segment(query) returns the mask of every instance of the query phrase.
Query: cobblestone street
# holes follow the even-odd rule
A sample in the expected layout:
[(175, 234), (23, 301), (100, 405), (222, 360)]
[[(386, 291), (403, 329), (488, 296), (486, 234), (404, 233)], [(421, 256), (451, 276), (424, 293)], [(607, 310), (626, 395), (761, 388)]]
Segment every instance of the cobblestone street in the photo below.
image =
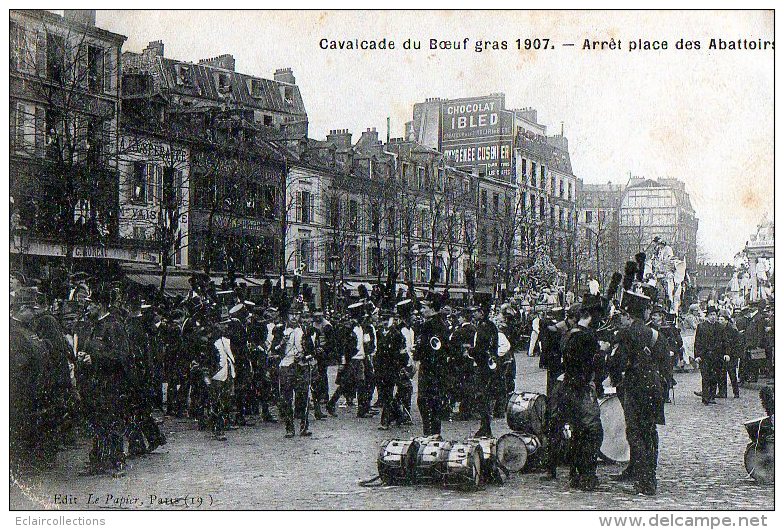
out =
[[(515, 474), (502, 486), (487, 486), (486, 490), (470, 493), (423, 486), (362, 488), (357, 482), (376, 475), (376, 456), (382, 439), (419, 436), (422, 422), (416, 413), (414, 426), (382, 432), (376, 429), (378, 419), (357, 419), (345, 409), (337, 409), (340, 417), (314, 422), (312, 439), (284, 439), (282, 426), (261, 424), (228, 433), (230, 441), (221, 443), (194, 429), (188, 420), (165, 420), (169, 443), (151, 455), (129, 461), (127, 475), (122, 478), (76, 476), (87, 455), (86, 446), (59, 454), (57, 468), (34, 476), (24, 477), (11, 487), (10, 507), (19, 509), (62, 508), (87, 508), (89, 493), (98, 501), (88, 508), (112, 508), (325, 509), (691, 509), (774, 509), (774, 488), (755, 485), (744, 470), (743, 455), (748, 438), (741, 423), (763, 415), (756, 391), (742, 390), (741, 399), (718, 400), (721, 404), (705, 408), (692, 392), (700, 387), (700, 378), (698, 373), (675, 374), (678, 381), (674, 403), (667, 405), (667, 425), (660, 428), (659, 495), (651, 498), (629, 494), (626, 487), (612, 482), (606, 477), (621, 470), (619, 465), (600, 465), (601, 489), (593, 494), (568, 490), (568, 470), (564, 467), (557, 482), (540, 482), (540, 474)], [(545, 380), (536, 360), (518, 354), (517, 390), (543, 392)], [(444, 424), (443, 434), (446, 439), (464, 438), (476, 429), (476, 422), (452, 422)], [(496, 437), (509, 431), (504, 420), (495, 420), (493, 426)], [(76, 497), (72, 505), (55, 504), (55, 495)]]

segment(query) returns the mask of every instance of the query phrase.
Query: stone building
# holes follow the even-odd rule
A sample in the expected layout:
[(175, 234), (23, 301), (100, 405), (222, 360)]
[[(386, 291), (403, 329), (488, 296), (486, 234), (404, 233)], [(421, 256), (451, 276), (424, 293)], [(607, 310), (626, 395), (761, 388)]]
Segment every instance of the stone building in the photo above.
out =
[(188, 188), (188, 250), (180, 264), (185, 267), (244, 276), (250, 282), (281, 273), (286, 267), (286, 257), (282, 250), (286, 232), (287, 186), (288, 165), (299, 159), (296, 153), (307, 141), (308, 120), (303, 101), (292, 71), (288, 68), (276, 70), (273, 80), (236, 72), (234, 56), (226, 54), (194, 63), (165, 57), (163, 43), (155, 40), (140, 53), (123, 53), (123, 103), (124, 121), (130, 127), (152, 130), (169, 140), (187, 144), (190, 149)]
[(42, 10), (10, 10), (10, 143), (9, 184), (11, 200), (11, 256), (23, 268), (36, 275), (46, 273), (38, 269), (65, 262), (90, 264), (83, 258), (105, 258), (99, 261), (136, 259), (133, 253), (119, 245), (117, 155), (120, 88), (120, 52), (126, 37), (95, 27), (95, 10), (65, 10), (63, 16)]
[(476, 242), (475, 202), (477, 182), (471, 175), (449, 166), (441, 153), (417, 143), (394, 139), (384, 145), (375, 129), (366, 129), (354, 143), (349, 130), (331, 130), (325, 140), (309, 140), (298, 161), (291, 166), (288, 182), (289, 200), (286, 246), (288, 271), (300, 275), (302, 283), (313, 288), (316, 300), (329, 307), (333, 299), (332, 294), (342, 287), (349, 294), (356, 295), (361, 284), (369, 290), (379, 283), (390, 289), (408, 289), (412, 282), (415, 288), (441, 290), (449, 283), (451, 295), (460, 296), (465, 293), (466, 270), (473, 267)]
[(576, 212), (577, 178), (572, 171), (567, 140), (563, 134), (548, 137), (546, 127), (538, 122), (536, 109), (506, 109), (505, 94), (497, 93), (485, 96), (451, 99), (432, 98), (414, 105), (412, 121), (405, 126), (408, 138), (440, 151), (457, 168), (474, 173), (479, 179), (478, 202), (480, 241), (478, 281), (486, 286), (509, 287), (520, 271), (530, 265), (537, 249), (546, 251), (557, 266), (571, 278), (576, 254)]
[(583, 263), (582, 271), (585, 279), (596, 278), (603, 284), (609, 279), (613, 272), (622, 270), (623, 266), (620, 255), (618, 235), (619, 207), (624, 185), (608, 182), (604, 184), (582, 184), (579, 190), (578, 203), (579, 255)]

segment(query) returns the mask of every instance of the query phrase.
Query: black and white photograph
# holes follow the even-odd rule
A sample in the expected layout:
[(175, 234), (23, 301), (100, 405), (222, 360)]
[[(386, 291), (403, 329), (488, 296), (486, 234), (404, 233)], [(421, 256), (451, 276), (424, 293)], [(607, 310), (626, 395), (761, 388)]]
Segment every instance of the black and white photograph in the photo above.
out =
[[(9, 9), (8, 266), (9, 288), (8, 367), (9, 520), (19, 526), (103, 526), (115, 513), (154, 511), (538, 511), (544, 525), (550, 512), (577, 511), (571, 522), (586, 527), (663, 526), (763, 527), (774, 521), (775, 305), (774, 226), (774, 10), (494, 10), (481, 5), (425, 9), (218, 10), (222, 5), (161, 5), (149, 10), (103, 3), (103, 9)], [(612, 514), (641, 511), (639, 520)]]

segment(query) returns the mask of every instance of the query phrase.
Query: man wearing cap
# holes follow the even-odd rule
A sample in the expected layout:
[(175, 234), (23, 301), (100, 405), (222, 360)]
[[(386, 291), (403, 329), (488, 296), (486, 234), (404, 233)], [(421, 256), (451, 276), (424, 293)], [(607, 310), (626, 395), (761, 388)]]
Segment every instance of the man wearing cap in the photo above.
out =
[(477, 395), (476, 402), (480, 419), (480, 427), (473, 437), (492, 437), (491, 423), (495, 401), (494, 391), (497, 385), (496, 379), (500, 378), (498, 366), (498, 330), (495, 324), (488, 318), (489, 309), (486, 305), (475, 307), (473, 314), (476, 330), (472, 343), (470, 354), (476, 363), (475, 374)]
[(430, 304), (423, 302), (423, 313), (425, 320), (421, 327), (413, 359), (419, 362), (418, 391), (417, 402), (423, 422), (424, 436), (441, 435), (441, 422), (445, 415), (446, 411), (445, 381), (446, 377), (445, 370), (449, 347), (448, 342), (449, 332), (439, 313)]
[(216, 325), (209, 340), (210, 344), (208, 352), (208, 376), (210, 407), (210, 417), (213, 434), (216, 440), (222, 441), (226, 440), (225, 432), (234, 391), (234, 382), (236, 377), (235, 362), (231, 341), (228, 335), (228, 329), (229, 320), (225, 320)]
[(656, 495), (656, 473), (658, 450), (657, 424), (664, 424), (664, 403), (658, 358), (667, 356), (663, 349), (658, 332), (643, 324), (649, 315), (650, 298), (638, 293), (626, 290), (623, 294), (620, 322), (622, 328), (617, 335), (619, 360), (623, 373), (618, 389), (623, 405), (626, 422), (626, 435), (631, 449), (631, 459), (625, 471), (613, 479), (621, 481), (633, 481), (636, 494)]
[[(579, 306), (574, 327), (567, 333), (562, 345), (564, 373), (563, 384), (559, 404), (563, 421), (570, 425), (573, 433), (571, 442), (574, 474), (571, 479), (571, 487), (592, 492), (598, 484), (596, 473), (596, 463), (603, 436), (603, 431), (600, 418), (596, 387), (597, 383), (594, 379), (596, 370), (595, 363), (599, 349), (598, 341), (593, 330), (598, 324), (602, 311), (600, 301), (594, 302), (587, 301)], [(556, 471), (551, 467), (551, 477)]]
[(390, 310), (382, 309), (380, 314), (383, 319), (383, 325), (377, 336), (377, 350), (375, 368), (375, 372), (381, 408), (381, 421), (379, 429), (387, 430), (394, 419), (398, 425), (402, 422), (401, 411), (394, 408), (394, 391), (400, 372), (406, 365), (408, 361), (405, 346), (405, 339), (399, 328), (399, 324), (395, 315)]
[(722, 355), (723, 349), (723, 329), (718, 322), (718, 311), (716, 307), (712, 306), (707, 308), (707, 320), (698, 324), (694, 341), (694, 357), (699, 360), (702, 379), (702, 391), (696, 395), (701, 396), (704, 405), (715, 404), (716, 392), (719, 380), (719, 375), (722, 371), (723, 367)]
[(286, 437), (295, 437), (294, 422), (295, 418), (300, 420), (300, 436), (311, 436), (312, 434), (309, 430), (309, 413), (308, 408), (310, 381), (310, 360), (306, 356), (304, 345), (304, 331), (300, 322), (300, 316), (296, 311), (291, 311), (288, 317), (287, 327), (284, 331), (285, 353), (280, 362), (280, 394), (279, 409), (286, 428)]

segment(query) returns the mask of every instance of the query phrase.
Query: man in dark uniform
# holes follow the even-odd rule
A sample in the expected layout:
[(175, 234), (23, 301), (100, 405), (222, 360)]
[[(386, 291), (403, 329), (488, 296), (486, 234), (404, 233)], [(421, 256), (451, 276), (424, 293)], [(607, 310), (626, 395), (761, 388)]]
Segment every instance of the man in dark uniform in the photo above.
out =
[(719, 374), (723, 367), (722, 355), (723, 341), (723, 330), (717, 321), (718, 311), (715, 307), (708, 307), (707, 312), (707, 321), (701, 323), (697, 326), (694, 343), (694, 357), (699, 360), (702, 377), (702, 392), (696, 394), (702, 397), (703, 405), (715, 404), (716, 391), (719, 378)]
[(597, 486), (596, 466), (598, 454), (603, 437), (596, 387), (598, 383), (594, 381), (595, 361), (599, 352), (599, 345), (593, 329), (601, 316), (602, 311), (601, 300), (587, 301), (587, 294), (575, 318), (575, 325), (567, 334), (562, 347), (564, 371), (563, 385), (560, 404), (564, 421), (570, 425), (572, 433), (571, 443), (574, 474), (570, 483), (571, 487), (592, 492)]
[(459, 403), (459, 419), (464, 420), (472, 419), (477, 395), (476, 384), (476, 364), (471, 354), (476, 333), (476, 328), (471, 321), (473, 317), (473, 306), (463, 309), (458, 315), (457, 325), (450, 337), (450, 349), (457, 381), (457, 399)]
[(251, 395), (253, 373), (248, 346), (247, 320), (249, 313), (247, 306), (243, 303), (237, 303), (229, 309), (229, 322), (227, 328), (227, 336), (231, 342), (231, 347), (235, 363), (236, 377), (234, 391), (234, 407), (235, 411), (234, 424), (240, 426), (252, 425), (254, 423), (245, 417), (250, 414), (252, 396)]
[(617, 333), (619, 362), (623, 369), (623, 376), (618, 390), (622, 400), (626, 423), (626, 434), (631, 450), (630, 466), (617, 479), (623, 481), (634, 480), (635, 492), (647, 495), (656, 495), (656, 471), (658, 455), (658, 441), (657, 424), (664, 424), (664, 403), (658, 359), (665, 356), (660, 340), (659, 333), (644, 324), (649, 310), (650, 298), (631, 291), (624, 291), (621, 306), (621, 330)]
[(83, 474), (111, 471), (115, 477), (124, 476), (125, 458), (123, 450), (123, 438), (126, 428), (130, 387), (130, 354), (128, 337), (122, 321), (117, 314), (111, 312), (104, 298), (100, 298), (98, 303), (93, 303), (90, 317), (92, 328), (90, 335), (84, 345), (86, 355), (82, 357), (82, 361), (87, 367), (87, 388), (83, 396), (83, 402), (86, 406), (88, 419), (93, 435), (92, 446), (89, 457), (89, 467)]
[(660, 360), (660, 364), (659, 368), (662, 385), (663, 398), (666, 404), (670, 402), (670, 394), (671, 390), (676, 384), (673, 373), (677, 355), (677, 344), (672, 340), (677, 338), (672, 332), (672, 328), (667, 322), (665, 317), (666, 311), (662, 305), (656, 303), (651, 312), (651, 319), (649, 326), (659, 333), (659, 340), (661, 343), (661, 349), (666, 353)]
[(731, 315), (728, 310), (722, 309), (719, 313), (718, 322), (724, 331), (722, 354), (722, 367), (719, 373), (718, 384), (718, 398), (727, 398), (727, 377), (729, 376), (735, 399), (740, 397), (737, 371), (742, 347), (740, 334), (732, 321)]
[(315, 356), (317, 364), (313, 385), (314, 401), (317, 400), (319, 404), (326, 403), (330, 396), (329, 392), (328, 369), (330, 361), (334, 351), (334, 339), (333, 326), (325, 317), (323, 312), (318, 311), (313, 314), (313, 325), (317, 332), (317, 340)]
[(383, 326), (377, 336), (377, 352), (375, 362), (375, 373), (380, 402), (382, 409), (379, 430), (388, 430), (391, 422), (395, 421), (398, 425), (402, 422), (402, 411), (395, 406), (394, 397), (394, 391), (400, 375), (400, 371), (406, 366), (408, 359), (405, 349), (405, 339), (399, 328), (399, 321), (392, 311), (382, 309)]
[(492, 436), (491, 423), (495, 401), (494, 388), (494, 378), (498, 377), (498, 330), (495, 324), (488, 318), (489, 308), (480, 306), (474, 309), (474, 319), (476, 330), (470, 353), (476, 364), (476, 385), (477, 395), (476, 399), (480, 420), (480, 427), (473, 437), (487, 437)]
[(425, 436), (440, 435), (441, 431), (441, 422), (445, 415), (445, 382), (446, 376), (445, 371), (446, 361), (448, 354), (448, 330), (440, 315), (429, 303), (423, 302), (423, 313), (425, 320), (419, 331), (417, 343), (413, 357), (414, 361), (419, 361), (418, 391), (417, 402), (423, 422), (423, 431)]

